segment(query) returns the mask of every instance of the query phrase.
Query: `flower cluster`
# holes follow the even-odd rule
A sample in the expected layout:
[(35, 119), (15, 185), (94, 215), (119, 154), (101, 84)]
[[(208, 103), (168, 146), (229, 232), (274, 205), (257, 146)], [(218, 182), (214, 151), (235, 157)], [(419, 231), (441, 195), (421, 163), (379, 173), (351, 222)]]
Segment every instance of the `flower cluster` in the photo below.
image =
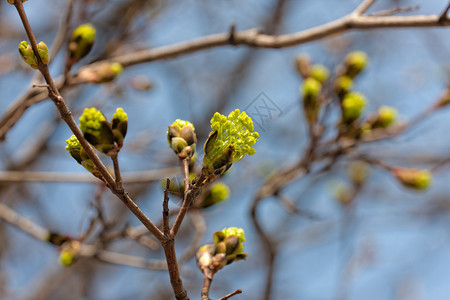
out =
[(215, 273), (226, 265), (230, 264), (235, 261), (241, 260), (246, 258), (247, 254), (243, 252), (243, 242), (245, 242), (244, 231), (242, 228), (230, 227), (214, 233), (214, 244), (208, 244), (201, 247), (197, 252), (196, 257), (198, 266), (203, 273), (213, 274)]
[(80, 128), (83, 133), (86, 140), (98, 150), (110, 156), (114, 155), (122, 148), (124, 139), (127, 132), (127, 126), (128, 122), (127, 115), (122, 108), (118, 108), (113, 116), (111, 122), (108, 122), (103, 114), (95, 108), (86, 108), (80, 118)]
[(213, 131), (210, 133), (204, 147), (205, 155), (203, 161), (203, 171), (205, 175), (216, 174), (222, 174), (234, 163), (242, 159), (246, 154), (251, 155), (255, 154), (256, 150), (252, 147), (256, 142), (259, 136), (258, 132), (254, 132), (253, 120), (244, 112), (241, 113), (239, 108), (232, 112), (227, 117), (216, 112), (211, 121), (211, 127)]
[[(31, 46), (32, 45), (29, 45), (27, 41), (23, 41), (19, 44), (18, 49), (20, 54), (24, 61), (34, 69), (38, 69), (38, 61)], [(43, 64), (48, 64), (49, 60), (48, 52), (48, 48), (46, 44), (42, 41), (37, 44), (37, 46), (38, 54)]]
[(169, 145), (174, 151), (180, 159), (184, 159), (188, 157), (192, 157), (195, 154), (197, 138), (195, 133), (195, 129), (192, 123), (180, 119), (176, 119), (169, 127), (166, 133)]

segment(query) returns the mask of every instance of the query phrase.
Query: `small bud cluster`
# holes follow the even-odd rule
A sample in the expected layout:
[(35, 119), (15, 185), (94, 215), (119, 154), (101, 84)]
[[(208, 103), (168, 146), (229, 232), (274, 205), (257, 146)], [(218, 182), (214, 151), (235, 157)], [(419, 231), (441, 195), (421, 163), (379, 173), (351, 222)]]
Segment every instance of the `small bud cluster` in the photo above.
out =
[[(24, 61), (30, 66), (34, 69), (38, 69), (39, 67), (38, 60), (34, 53), (34, 52), (30, 44), (29, 45), (27, 41), (23, 41), (19, 44), (18, 49), (20, 54)], [(37, 44), (37, 50), (39, 57), (41, 61), (44, 65), (47, 65), (49, 61), (48, 49), (47, 45), (43, 42), (42, 41)]]
[(221, 231), (215, 232), (213, 236), (214, 240), (214, 244), (208, 244), (201, 247), (196, 253), (197, 264), (201, 271), (208, 274), (213, 274), (227, 265), (239, 260), (245, 259), (248, 255), (243, 252), (243, 243), (245, 240), (243, 229), (234, 227), (225, 228)]
[(254, 132), (253, 121), (245, 112), (241, 113), (239, 108), (232, 112), (227, 117), (216, 112), (211, 121), (211, 126), (212, 130), (204, 146), (205, 155), (203, 161), (203, 174), (208, 175), (214, 174), (218, 175), (222, 174), (234, 163), (241, 160), (246, 154), (251, 155), (255, 154), (256, 150), (252, 147), (256, 142), (259, 136), (258, 132)]
[(195, 129), (192, 123), (180, 119), (176, 119), (168, 128), (166, 133), (169, 145), (174, 151), (180, 159), (184, 159), (193, 156), (195, 152), (197, 139), (195, 132)]
[[(103, 114), (95, 108), (86, 108), (80, 117), (79, 121), (79, 125), (85, 139), (98, 150), (109, 156), (116, 155), (120, 150), (122, 148), (124, 139), (126, 135), (128, 122), (127, 115), (122, 108), (117, 108), (110, 123), (108, 122)], [(92, 160), (88, 156), (85, 150), (81, 145), (78, 139), (74, 135), (67, 140), (66, 141), (67, 145), (65, 149), (68, 151), (75, 160), (93, 174), (99, 178), (100, 174)]]

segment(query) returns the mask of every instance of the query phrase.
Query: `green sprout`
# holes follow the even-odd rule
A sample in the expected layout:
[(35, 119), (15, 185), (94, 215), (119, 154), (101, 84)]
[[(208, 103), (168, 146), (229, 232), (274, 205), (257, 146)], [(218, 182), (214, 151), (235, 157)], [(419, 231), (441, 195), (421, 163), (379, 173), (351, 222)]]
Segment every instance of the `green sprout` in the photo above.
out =
[(90, 51), (94, 43), (96, 34), (96, 30), (91, 24), (87, 23), (79, 26), (75, 29), (73, 33), (69, 42), (69, 65), (72, 65), (80, 60), (87, 55)]
[(344, 123), (351, 123), (360, 117), (365, 108), (367, 100), (366, 99), (361, 93), (353, 92), (352, 92), (345, 95), (343, 100), (342, 103), (342, 107), (343, 119)]
[(367, 54), (361, 51), (355, 51), (348, 54), (345, 59), (346, 69), (345, 75), (350, 76), (348, 77), (353, 78), (359, 74), (367, 65), (369, 60)]
[(210, 133), (204, 147), (205, 155), (203, 161), (203, 172), (206, 174), (222, 174), (234, 163), (244, 158), (245, 154), (252, 155), (257, 151), (252, 147), (256, 142), (259, 136), (258, 132), (254, 132), (253, 120), (244, 112), (241, 113), (238, 108), (228, 115), (228, 118), (220, 113), (216, 113), (211, 120), (211, 127), (213, 131)]
[(379, 126), (384, 128), (388, 127), (394, 123), (397, 117), (398, 112), (395, 108), (388, 106), (383, 106), (378, 109), (378, 118), (375, 124), (379, 123)]
[(29, 45), (27, 41), (23, 41), (19, 44), (18, 49), (20, 54), (24, 61), (30, 66), (34, 69), (38, 69), (38, 63), (37, 63), (35, 55), (31, 46), (32, 45)]
[(325, 66), (318, 64), (311, 66), (311, 70), (310, 77), (311, 77), (315, 79), (321, 83), (325, 82), (329, 77), (330, 73), (328, 69)]

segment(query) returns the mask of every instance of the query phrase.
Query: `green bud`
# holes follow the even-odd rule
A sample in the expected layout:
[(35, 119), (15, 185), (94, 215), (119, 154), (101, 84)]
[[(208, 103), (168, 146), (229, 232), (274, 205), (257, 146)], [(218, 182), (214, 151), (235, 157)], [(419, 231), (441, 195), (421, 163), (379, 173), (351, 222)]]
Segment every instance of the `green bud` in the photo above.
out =
[(114, 137), (114, 139), (120, 149), (122, 148), (124, 139), (127, 133), (128, 119), (127, 115), (122, 108), (117, 108), (115, 112), (111, 121), (111, 126)]
[(212, 268), (215, 272), (223, 268), (227, 263), (227, 257), (225, 253), (219, 253), (215, 255), (214, 256), (212, 260), (212, 264), (211, 266)]
[(46, 65), (48, 64), (49, 60), (48, 48), (46, 44), (45, 43), (41, 41), (41, 42), (37, 44), (38, 53), (40, 57), (42, 62)]
[(347, 205), (351, 203), (354, 198), (354, 190), (347, 184), (343, 182), (342, 182), (338, 184), (337, 185), (334, 192), (334, 197), (343, 205)]
[(167, 137), (169, 145), (179, 157), (180, 159), (184, 159), (188, 157), (192, 157), (195, 153), (196, 145), (197, 140), (194, 126), (190, 122), (178, 119), (177, 118), (168, 128), (166, 132)]
[(379, 126), (385, 128), (391, 125), (395, 122), (397, 115), (397, 111), (395, 108), (387, 106), (383, 106), (379, 108), (378, 113), (378, 117), (375, 124), (379, 124)]
[(69, 47), (69, 65), (73, 65), (87, 55), (90, 51), (94, 43), (96, 32), (95, 28), (91, 24), (87, 23), (79, 26), (74, 31), (69, 42), (68, 49)]
[(320, 107), (320, 103), (318, 97), (321, 91), (321, 83), (317, 80), (311, 77), (306, 79), (303, 83), (301, 87), (301, 91), (303, 95), (303, 99), (304, 111), (307, 119), (310, 124), (315, 123), (318, 117)]
[(229, 197), (230, 191), (229, 187), (226, 184), (222, 183), (214, 183), (210, 188), (207, 192), (207, 193), (204, 199), (199, 206), (199, 207), (204, 208), (206, 208), (226, 200)]
[(98, 150), (108, 155), (112, 155), (114, 151), (114, 134), (110, 124), (105, 117), (100, 111), (95, 108), (85, 108), (83, 113), (79, 119), (80, 124), (80, 128), (84, 135), (87, 141), (91, 144)]
[(100, 172), (98, 170), (93, 162), (82, 147), (80, 143), (77, 138), (73, 135), (68, 139), (66, 141), (67, 145), (65, 148), (76, 161), (80, 164), (87, 170), (95, 176), (100, 178), (101, 176)]
[(310, 77), (311, 77), (315, 79), (319, 82), (322, 83), (326, 81), (329, 77), (330, 73), (328, 69), (325, 66), (318, 64), (312, 66), (311, 71)]
[(62, 244), (59, 259), (60, 264), (64, 266), (69, 266), (73, 264), (76, 260), (81, 250), (81, 244), (79, 241), (75, 240), (70, 240)]
[(341, 76), (336, 79), (334, 86), (336, 92), (340, 98), (343, 98), (345, 94), (349, 93), (352, 90), (353, 86), (353, 81), (350, 77), (346, 76)]
[(103, 63), (96, 64), (92, 66), (84, 68), (79, 72), (77, 79), (82, 82), (87, 82), (91, 83), (98, 84), (109, 82), (115, 79), (122, 72), (123, 68), (121, 64), (116, 62), (101, 62)]
[(342, 102), (342, 107), (343, 119), (344, 123), (351, 123), (360, 117), (365, 108), (367, 100), (365, 98), (361, 93), (354, 92), (346, 94)]
[(19, 44), (18, 49), (20, 54), (24, 61), (34, 69), (38, 69), (38, 63), (37, 63), (35, 55), (31, 46), (32, 45), (29, 45), (27, 41), (23, 41)]
[(427, 170), (413, 169), (395, 168), (392, 172), (395, 177), (406, 187), (413, 189), (422, 190), (429, 188), (432, 180), (432, 174)]
[(214, 256), (216, 252), (216, 246), (212, 244), (208, 244), (203, 246), (197, 251), (196, 256), (197, 264), (201, 271), (202, 270), (208, 267), (209, 269), (212, 264), (213, 260), (213, 256)]
[(352, 163), (351, 163), (348, 169), (348, 174), (352, 181), (357, 184), (361, 184), (366, 180), (369, 175), (370, 171), (369, 165), (366, 163), (362, 161), (357, 161)]
[(301, 87), (301, 91), (304, 97), (306, 97), (317, 98), (321, 91), (321, 83), (317, 80), (314, 78), (310, 78), (312, 77), (308, 78), (303, 82), (303, 83)]
[(74, 260), (72, 253), (69, 251), (62, 251), (60, 254), (59, 259), (59, 263), (64, 266), (69, 266), (73, 264)]
[(350, 53), (346, 56), (345, 61), (346, 68), (345, 75), (350, 76), (348, 77), (353, 78), (356, 76), (367, 66), (368, 62), (368, 55), (361, 51), (355, 51)]

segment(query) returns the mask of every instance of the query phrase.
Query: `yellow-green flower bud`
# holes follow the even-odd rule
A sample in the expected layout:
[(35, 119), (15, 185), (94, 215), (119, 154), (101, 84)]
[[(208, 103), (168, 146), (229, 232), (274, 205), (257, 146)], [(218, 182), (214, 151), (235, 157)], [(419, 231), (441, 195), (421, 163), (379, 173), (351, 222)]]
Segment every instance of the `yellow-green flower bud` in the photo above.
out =
[(49, 60), (48, 48), (46, 44), (45, 43), (41, 41), (41, 42), (37, 44), (38, 53), (40, 57), (42, 62), (46, 65), (48, 64)]
[(126, 135), (127, 131), (128, 121), (128, 117), (124, 110), (121, 108), (117, 108), (115, 112), (111, 121), (111, 126), (113, 133), (115, 142), (116, 142), (120, 150), (121, 147), (122, 149), (124, 139)]
[(70, 240), (62, 244), (59, 259), (60, 264), (65, 266), (69, 266), (73, 264), (76, 260), (81, 250), (81, 244), (79, 241), (75, 240)]
[(328, 69), (325, 66), (318, 64), (312, 66), (310, 76), (311, 77), (315, 79), (321, 83), (325, 82), (329, 77), (330, 73)]
[(353, 78), (356, 76), (367, 66), (368, 62), (368, 55), (361, 51), (355, 51), (348, 54), (345, 59), (346, 70), (345, 75), (349, 76), (349, 77)]
[(113, 81), (117, 76), (121, 74), (123, 68), (121, 64), (116, 62), (104, 62), (88, 67), (82, 69), (79, 73), (77, 79), (82, 82), (87, 82), (97, 84)]
[(397, 111), (395, 108), (387, 106), (383, 106), (379, 108), (378, 113), (378, 117), (376, 121), (376, 125), (378, 123), (380, 127), (386, 128), (394, 123), (397, 117)]
[(73, 65), (87, 55), (90, 51), (94, 43), (96, 34), (96, 30), (91, 24), (87, 23), (79, 26), (74, 31), (69, 42), (68, 49), (69, 47), (69, 65)]
[(211, 120), (211, 126), (212, 130), (204, 146), (205, 155), (203, 161), (203, 171), (205, 175), (216, 174), (222, 174), (234, 163), (242, 159), (246, 154), (251, 155), (255, 154), (256, 150), (252, 147), (256, 142), (259, 135), (254, 129), (252, 119), (244, 112), (241, 113), (239, 109), (237, 109), (228, 115), (228, 119), (226, 116), (216, 113)]
[(100, 137), (101, 131), (102, 122), (106, 120), (105, 116), (98, 110), (96, 108), (92, 107), (93, 108), (85, 108), (83, 114), (80, 116), (79, 121), (80, 128), (83, 133), (87, 133), (96, 137)]
[(199, 207), (206, 208), (226, 200), (229, 197), (230, 191), (229, 187), (226, 184), (222, 183), (216, 183), (211, 186), (211, 187), (207, 192), (205, 197), (201, 203), (200, 202)]
[(317, 121), (318, 116), (320, 107), (320, 103), (318, 97), (321, 91), (321, 83), (317, 80), (311, 77), (306, 79), (303, 83), (301, 87), (301, 91), (303, 95), (303, 102), (305, 114), (308, 121), (311, 124)]
[[(105, 117), (100, 111), (95, 108), (86, 108), (82, 114), (79, 119), (80, 124), (80, 128), (83, 133), (86, 140), (91, 144), (98, 150), (110, 156), (116, 154), (118, 150), (114, 146), (115, 138), (118, 137), (118, 132), (114, 133), (111, 127), (111, 124), (107, 121)], [(120, 147), (124, 138), (116, 140)]]
[(369, 176), (370, 170), (369, 165), (366, 163), (362, 161), (357, 161), (352, 163), (351, 163), (348, 169), (348, 174), (350, 178), (351, 178), (353, 182), (359, 185), (363, 183), (367, 178)]
[(168, 128), (166, 132), (168, 142), (170, 146), (179, 157), (180, 159), (184, 159), (188, 157), (192, 157), (195, 152), (196, 144), (197, 140), (194, 126), (190, 122), (179, 119), (176, 119)]
[(406, 187), (419, 190), (423, 190), (427, 189), (430, 185), (432, 180), (432, 175), (429, 170), (411, 169), (397, 168), (393, 170), (394, 176)]
[(20, 54), (24, 61), (34, 69), (38, 69), (38, 63), (37, 63), (35, 55), (31, 46), (32, 45), (29, 45), (27, 41), (23, 41), (19, 44), (18, 49)]
[(336, 79), (334, 86), (336, 92), (340, 98), (343, 98), (345, 94), (349, 93), (352, 90), (353, 86), (353, 81), (350, 77), (346, 76), (341, 76)]
[(365, 108), (367, 100), (365, 98), (361, 93), (354, 92), (346, 94), (342, 102), (342, 106), (343, 120), (344, 123), (351, 123), (360, 117)]
[(72, 253), (69, 251), (62, 251), (60, 254), (59, 259), (59, 263), (64, 266), (69, 266), (73, 264), (74, 260)]

